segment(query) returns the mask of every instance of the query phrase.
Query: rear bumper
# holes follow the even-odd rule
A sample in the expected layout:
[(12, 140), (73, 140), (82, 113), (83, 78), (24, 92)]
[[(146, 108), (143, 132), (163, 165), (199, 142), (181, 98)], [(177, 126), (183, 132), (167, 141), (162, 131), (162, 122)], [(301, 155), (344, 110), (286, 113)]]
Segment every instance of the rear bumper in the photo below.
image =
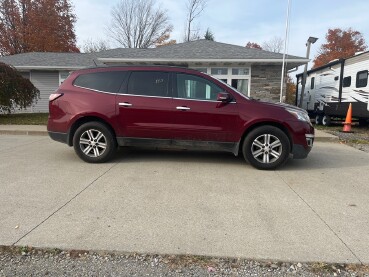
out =
[(48, 133), (51, 139), (53, 139), (53, 140), (67, 144), (68, 144), (68, 135), (67, 133), (63, 133), (55, 132), (48, 131)]

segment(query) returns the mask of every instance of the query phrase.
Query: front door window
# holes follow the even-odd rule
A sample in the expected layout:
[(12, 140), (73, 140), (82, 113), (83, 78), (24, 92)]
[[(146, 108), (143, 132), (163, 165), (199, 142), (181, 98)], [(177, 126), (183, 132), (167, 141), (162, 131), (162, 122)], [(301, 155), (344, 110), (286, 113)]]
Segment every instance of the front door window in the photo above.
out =
[(231, 86), (236, 89), (240, 92), (247, 96), (248, 95), (248, 91), (249, 81), (248, 79), (232, 79), (232, 81)]
[(181, 74), (177, 74), (177, 88), (178, 98), (191, 99), (216, 101), (218, 93), (222, 91), (222, 89), (205, 79), (193, 75)]

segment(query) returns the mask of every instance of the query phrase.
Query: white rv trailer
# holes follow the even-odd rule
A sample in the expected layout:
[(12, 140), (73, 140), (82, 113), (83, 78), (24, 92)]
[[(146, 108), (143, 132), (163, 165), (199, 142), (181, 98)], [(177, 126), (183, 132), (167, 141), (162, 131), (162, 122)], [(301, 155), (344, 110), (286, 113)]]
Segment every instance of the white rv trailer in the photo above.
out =
[[(366, 122), (369, 118), (369, 84), (368, 80), (369, 60), (369, 51), (355, 55), (346, 59), (335, 60), (323, 66), (308, 71), (303, 100), (302, 107), (308, 111), (310, 116), (315, 118), (317, 124), (329, 125), (332, 117), (344, 118), (346, 116), (350, 102), (352, 106), (353, 117), (359, 119), (359, 122)], [(300, 102), (301, 84), (303, 73), (297, 75), (296, 104)]]

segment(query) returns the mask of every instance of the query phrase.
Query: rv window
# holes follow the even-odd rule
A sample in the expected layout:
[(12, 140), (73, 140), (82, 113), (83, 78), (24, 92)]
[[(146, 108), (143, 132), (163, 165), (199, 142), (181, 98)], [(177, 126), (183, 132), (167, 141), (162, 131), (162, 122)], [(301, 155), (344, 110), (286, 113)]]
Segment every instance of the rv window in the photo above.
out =
[(348, 77), (344, 77), (343, 80), (343, 87), (350, 87), (351, 85), (351, 76), (346, 76)]
[(314, 89), (314, 85), (315, 77), (312, 77), (311, 80), (311, 89)]
[(366, 69), (365, 71), (361, 71), (357, 73), (356, 80), (356, 87), (358, 88), (362, 87), (366, 87), (368, 82), (368, 72)]

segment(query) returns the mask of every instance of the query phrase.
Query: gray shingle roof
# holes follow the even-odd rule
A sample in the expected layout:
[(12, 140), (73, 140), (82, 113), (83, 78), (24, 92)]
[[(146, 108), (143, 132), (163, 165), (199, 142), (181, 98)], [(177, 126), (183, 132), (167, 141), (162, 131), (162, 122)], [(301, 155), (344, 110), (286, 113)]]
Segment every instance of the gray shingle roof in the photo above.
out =
[[(198, 40), (196, 41), (181, 43), (157, 48), (143, 49), (121, 48), (113, 49), (91, 54), (83, 53), (62, 53), (36, 52), (20, 54), (10, 56), (0, 57), (0, 61), (18, 67), (58, 67), (62, 68), (91, 67), (96, 65), (101, 65), (97, 59), (101, 58), (144, 59), (176, 59), (180, 60), (187, 59), (202, 59), (200, 60), (215, 59), (221, 61), (227, 59), (242, 60), (282, 60), (283, 54), (256, 49), (247, 48), (240, 46), (205, 40)], [(286, 56), (290, 60), (299, 60), (300, 64), (306, 58), (294, 56)]]
[(16, 67), (23, 66), (53, 67), (67, 67), (85, 67), (94, 66), (94, 59), (91, 54), (79, 53), (63, 53), (41, 52), (32, 52), (28, 53), (25, 53), (8, 56), (0, 57), (0, 61), (5, 63), (10, 64)]
[[(198, 40), (196, 41), (186, 42), (157, 48), (145, 49), (126, 49), (122, 48), (118, 49), (104, 51), (97, 54), (98, 58), (154, 58), (181, 59), (257, 59), (282, 59), (284, 54), (266, 51), (258, 49), (248, 48), (240, 46), (206, 40)], [(305, 58), (289, 55), (288, 59), (303, 59)]]

